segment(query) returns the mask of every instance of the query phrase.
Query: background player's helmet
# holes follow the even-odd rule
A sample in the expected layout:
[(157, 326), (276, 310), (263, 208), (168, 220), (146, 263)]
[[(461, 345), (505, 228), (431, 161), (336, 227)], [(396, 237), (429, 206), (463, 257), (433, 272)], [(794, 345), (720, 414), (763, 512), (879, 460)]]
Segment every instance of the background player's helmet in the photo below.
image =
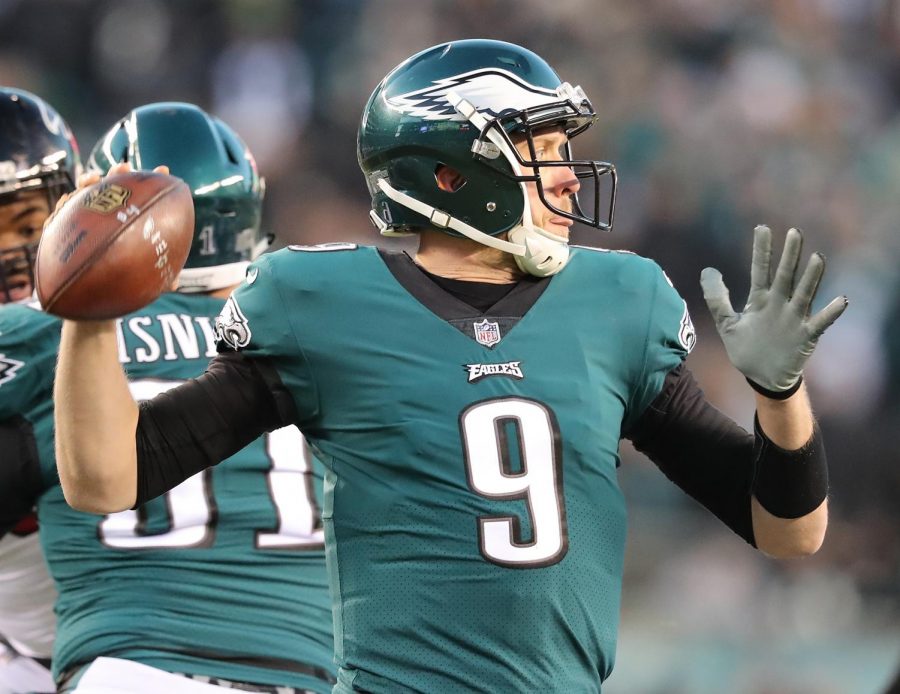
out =
[[(616, 185), (615, 167), (604, 161), (574, 160), (567, 145), (565, 161), (536, 161), (533, 134), (544, 127), (562, 126), (571, 140), (592, 125), (598, 117), (582, 89), (561, 81), (553, 69), (539, 56), (514, 44), (490, 40), (465, 40), (442, 44), (418, 53), (395, 68), (376, 88), (365, 107), (358, 138), (358, 157), (372, 196), (371, 220), (384, 235), (401, 235), (432, 226), (453, 235), (469, 237), (481, 243), (512, 253), (522, 270), (538, 276), (552, 275), (564, 266), (568, 258), (567, 241), (532, 224), (525, 183), (534, 180), (543, 203), (559, 215), (604, 230), (611, 229)], [(550, 166), (570, 166), (582, 184), (582, 201), (574, 196), (572, 213), (548, 204), (541, 181), (541, 171)], [(441, 164), (461, 172), (466, 182), (454, 192), (439, 189), (434, 174)], [(517, 135), (527, 139), (532, 157), (521, 158), (512, 141)], [(509, 242), (497, 237), (508, 232)]]
[(105, 174), (115, 163), (128, 162), (136, 169), (150, 170), (160, 165), (168, 166), (171, 174), (184, 180), (191, 188), (195, 211), (195, 233), (188, 258), (178, 280), (178, 292), (206, 292), (228, 287), (241, 281), (250, 262), (266, 248), (269, 241), (261, 236), (260, 227), (264, 184), (249, 149), (229, 125), (188, 103), (154, 103), (136, 108), (117, 123), (96, 144), (87, 163), (88, 170)]
[[(57, 112), (42, 99), (26, 91), (0, 86), (0, 205), (5, 204), (24, 192), (38, 190), (46, 191), (50, 212), (62, 195), (73, 190), (80, 170), (80, 163), (77, 145), (69, 127)], [(0, 249), (0, 304), (9, 301), (12, 282), (26, 278), (33, 287), (33, 266), (37, 245), (36, 241)]]

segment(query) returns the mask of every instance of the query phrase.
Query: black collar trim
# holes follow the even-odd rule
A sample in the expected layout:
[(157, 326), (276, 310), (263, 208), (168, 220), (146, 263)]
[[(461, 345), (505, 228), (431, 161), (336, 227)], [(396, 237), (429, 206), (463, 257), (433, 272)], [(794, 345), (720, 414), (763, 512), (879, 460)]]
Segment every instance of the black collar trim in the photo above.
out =
[(410, 294), (433, 313), (442, 319), (449, 322), (461, 319), (488, 317), (501, 317), (520, 319), (534, 305), (549, 285), (551, 278), (525, 277), (516, 282), (514, 287), (504, 296), (492, 306), (483, 312), (471, 306), (432, 280), (414, 261), (407, 253), (394, 252), (378, 249), (379, 254), (394, 277)]

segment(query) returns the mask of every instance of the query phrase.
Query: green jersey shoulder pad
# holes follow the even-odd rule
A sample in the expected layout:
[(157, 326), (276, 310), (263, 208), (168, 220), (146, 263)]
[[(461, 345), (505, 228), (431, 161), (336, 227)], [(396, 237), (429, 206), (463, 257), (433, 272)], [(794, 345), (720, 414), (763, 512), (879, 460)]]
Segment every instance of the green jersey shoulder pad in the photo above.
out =
[(35, 306), (19, 304), (9, 304), (0, 308), (0, 420), (21, 412), (24, 406), (37, 396), (51, 393), (55, 364), (58, 350), (61, 322), (58, 318), (48, 315)]

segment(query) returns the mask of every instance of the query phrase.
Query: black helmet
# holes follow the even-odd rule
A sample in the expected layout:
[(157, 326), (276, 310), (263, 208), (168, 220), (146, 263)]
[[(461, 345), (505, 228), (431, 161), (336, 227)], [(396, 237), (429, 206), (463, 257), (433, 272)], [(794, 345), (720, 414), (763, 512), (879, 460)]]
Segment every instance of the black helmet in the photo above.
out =
[[(69, 127), (55, 109), (34, 94), (18, 89), (0, 87), (0, 205), (8, 203), (25, 191), (46, 190), (50, 211), (62, 195), (73, 190), (80, 170), (80, 163), (77, 145)], [(13, 286), (27, 279), (33, 287), (33, 266), (38, 239), (24, 243), (0, 248), (0, 304), (10, 300)]]

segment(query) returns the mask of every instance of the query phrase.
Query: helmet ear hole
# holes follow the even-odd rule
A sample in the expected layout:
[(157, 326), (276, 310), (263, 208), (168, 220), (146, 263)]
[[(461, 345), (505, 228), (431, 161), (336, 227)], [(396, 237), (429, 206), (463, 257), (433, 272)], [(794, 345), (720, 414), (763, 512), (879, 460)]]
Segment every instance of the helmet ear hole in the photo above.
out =
[(449, 166), (439, 162), (434, 171), (435, 180), (439, 189), (446, 192), (455, 193), (462, 189), (467, 184), (467, 179), (461, 173)]

